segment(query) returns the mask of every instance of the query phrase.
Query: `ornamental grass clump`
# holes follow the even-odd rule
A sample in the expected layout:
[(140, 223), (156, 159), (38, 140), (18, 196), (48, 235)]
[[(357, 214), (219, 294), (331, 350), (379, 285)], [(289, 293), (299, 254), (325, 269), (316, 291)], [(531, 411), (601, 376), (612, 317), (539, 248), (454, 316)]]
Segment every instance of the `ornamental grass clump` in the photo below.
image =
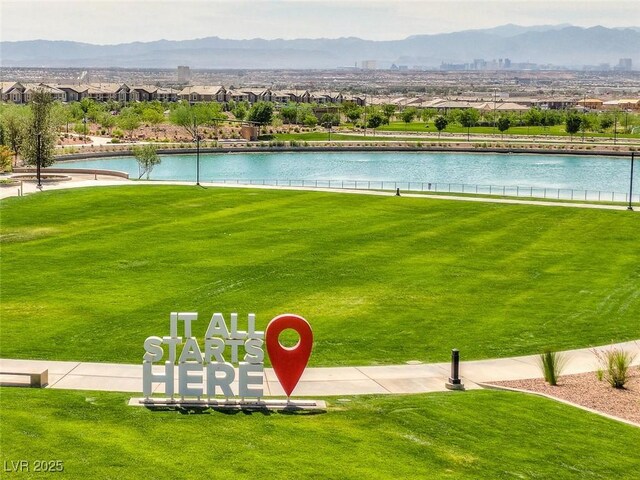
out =
[(635, 358), (635, 354), (633, 354), (620, 348), (613, 347), (607, 350), (594, 352), (598, 360), (605, 379), (614, 388), (623, 389), (629, 378), (629, 369), (632, 363)]
[(566, 359), (562, 353), (551, 351), (546, 351), (540, 355), (540, 365), (542, 369), (545, 381), (551, 385), (556, 387), (558, 379), (562, 372), (566, 363)]

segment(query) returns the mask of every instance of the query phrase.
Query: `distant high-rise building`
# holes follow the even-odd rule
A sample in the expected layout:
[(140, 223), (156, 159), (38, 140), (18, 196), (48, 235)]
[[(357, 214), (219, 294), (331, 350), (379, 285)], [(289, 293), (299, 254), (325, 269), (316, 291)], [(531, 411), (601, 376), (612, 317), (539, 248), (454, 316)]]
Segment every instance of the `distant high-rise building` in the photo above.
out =
[(377, 68), (377, 64), (376, 60), (363, 60), (361, 63), (361, 68), (364, 70), (376, 70)]
[(503, 64), (505, 69), (509, 69), (511, 66), (511, 60), (509, 58), (505, 58)]
[(177, 66), (177, 71), (178, 83), (185, 83), (190, 81), (191, 77), (190, 67), (188, 66)]
[(630, 58), (620, 58), (618, 63), (617, 70), (624, 71), (631, 71), (632, 69), (632, 59)]
[(473, 62), (472, 66), (473, 65), (472, 69), (475, 70), (485, 70), (487, 66), (486, 60), (482, 59), (474, 59)]

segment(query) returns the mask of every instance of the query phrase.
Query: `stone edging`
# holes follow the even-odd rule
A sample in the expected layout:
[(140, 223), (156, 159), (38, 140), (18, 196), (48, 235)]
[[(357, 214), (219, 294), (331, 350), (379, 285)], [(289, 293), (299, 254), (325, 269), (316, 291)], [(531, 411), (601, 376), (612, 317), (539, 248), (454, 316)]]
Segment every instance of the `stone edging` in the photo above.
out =
[[(411, 152), (445, 152), (468, 153), (485, 153), (559, 155), (599, 156), (618, 157), (628, 158), (631, 152), (599, 150), (565, 150), (538, 148), (529, 149), (525, 148), (494, 148), (448, 147), (380, 146), (368, 146), (352, 147), (342, 146), (338, 147), (330, 146), (310, 146), (308, 147), (231, 147), (200, 148), (200, 153), (214, 153), (227, 154), (236, 152), (240, 153), (291, 152)], [(61, 162), (72, 160), (129, 156), (133, 155), (132, 149), (109, 152), (102, 151), (61, 155), (55, 157), (56, 161)], [(160, 148), (156, 151), (161, 155), (184, 154), (193, 154), (197, 152), (196, 148), (186, 148), (166, 149)]]
[[(50, 173), (71, 174), (75, 173), (80, 174), (107, 175), (129, 179), (129, 173), (115, 170), (97, 169), (52, 168), (46, 167), (48, 168), (42, 169), (43, 173)], [(32, 167), (27, 168), (15, 168), (14, 173), (33, 173), (37, 170)]]

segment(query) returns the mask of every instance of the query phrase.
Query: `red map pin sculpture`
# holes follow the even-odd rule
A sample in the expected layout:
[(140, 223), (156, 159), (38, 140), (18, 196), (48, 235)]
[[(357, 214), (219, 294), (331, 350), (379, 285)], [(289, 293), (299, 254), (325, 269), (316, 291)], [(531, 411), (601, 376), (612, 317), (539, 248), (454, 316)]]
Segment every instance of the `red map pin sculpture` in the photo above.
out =
[[(265, 331), (265, 341), (268, 354), (275, 373), (287, 396), (290, 397), (307, 365), (311, 353), (313, 341), (313, 335), (311, 327), (305, 319), (299, 316), (291, 314), (284, 314), (271, 319)], [(287, 329), (291, 329), (297, 332), (300, 338), (297, 344), (292, 347), (284, 347), (279, 341), (280, 334)]]

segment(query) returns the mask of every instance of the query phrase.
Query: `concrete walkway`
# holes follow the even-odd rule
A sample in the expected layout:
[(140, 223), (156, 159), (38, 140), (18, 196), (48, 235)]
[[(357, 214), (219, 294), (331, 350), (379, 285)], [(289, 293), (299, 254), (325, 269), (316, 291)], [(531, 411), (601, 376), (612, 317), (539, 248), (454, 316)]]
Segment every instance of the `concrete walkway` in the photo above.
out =
[[(448, 363), (351, 367), (307, 368), (292, 395), (296, 397), (367, 394), (410, 394), (443, 391), (450, 372)], [(7, 372), (29, 369), (49, 369), (49, 388), (60, 389), (112, 391), (142, 393), (142, 365), (31, 360), (0, 359), (0, 371)], [(466, 389), (481, 389), (478, 383), (542, 377), (537, 355), (499, 359), (472, 361), (465, 362), (463, 351), (460, 370)], [(572, 374), (596, 371), (598, 363), (592, 348), (566, 351), (567, 364), (562, 373)], [(265, 396), (285, 396), (272, 368), (265, 368), (265, 379), (264, 386)], [(634, 365), (640, 365), (640, 339), (614, 345), (635, 355)], [(17, 376), (0, 376), (0, 382), (16, 382)], [(163, 386), (157, 383), (154, 393), (163, 393)], [(233, 390), (237, 392), (237, 385), (232, 385)], [(608, 347), (595, 347), (600, 350)]]
[[(528, 200), (520, 198), (489, 198), (481, 195), (477, 196), (458, 196), (454, 195), (409, 193), (400, 192), (403, 197), (492, 203), (579, 208), (614, 210), (627, 210), (627, 206), (603, 204), (564, 202), (560, 201)], [(72, 180), (56, 183), (49, 183), (44, 185), (42, 191), (87, 187), (129, 185), (139, 186), (158, 185), (189, 185), (194, 186), (194, 182), (170, 181), (133, 181), (122, 178), (103, 175), (71, 174)], [(294, 186), (252, 185), (235, 184), (214, 182), (201, 182), (202, 187), (234, 188), (269, 189), (325, 192), (383, 196), (394, 196), (396, 192), (388, 191)], [(5, 187), (0, 190), (0, 199), (19, 195), (20, 187)], [(23, 194), (27, 195), (39, 192), (34, 182), (23, 182)], [(640, 212), (640, 207), (635, 206), (634, 212)]]

